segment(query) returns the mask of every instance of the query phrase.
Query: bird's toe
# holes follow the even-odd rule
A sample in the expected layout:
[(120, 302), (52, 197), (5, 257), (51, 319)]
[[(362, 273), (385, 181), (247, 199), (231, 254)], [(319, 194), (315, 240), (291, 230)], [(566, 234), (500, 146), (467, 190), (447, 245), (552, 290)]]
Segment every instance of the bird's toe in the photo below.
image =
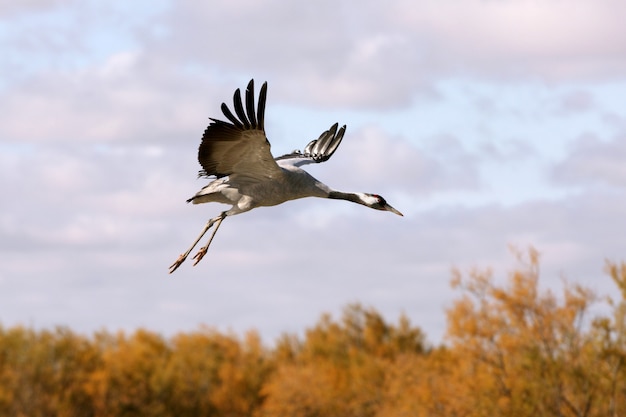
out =
[(185, 261), (186, 257), (182, 253), (177, 260), (169, 267), (169, 271), (170, 275), (172, 273)]
[(197, 265), (205, 255), (207, 252), (208, 248), (203, 246), (193, 258), (194, 259), (195, 259), (193, 266)]

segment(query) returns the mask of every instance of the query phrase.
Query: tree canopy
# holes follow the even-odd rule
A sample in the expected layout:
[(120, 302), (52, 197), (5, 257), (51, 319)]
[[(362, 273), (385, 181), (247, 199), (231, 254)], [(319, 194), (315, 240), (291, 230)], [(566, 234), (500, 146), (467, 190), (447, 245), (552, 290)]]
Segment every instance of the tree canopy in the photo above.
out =
[[(301, 337), (287, 333), (268, 348), (254, 330), (242, 336), (222, 333), (207, 327), (167, 338), (142, 328), (130, 334), (101, 331), (87, 337), (62, 327), (50, 330), (35, 330), (18, 326), (0, 329), (0, 415), (77, 417), (132, 416), (380, 416), (615, 416), (626, 414), (626, 264), (607, 262), (606, 271), (618, 289), (610, 298), (595, 294), (589, 289), (565, 282), (559, 294), (540, 288), (539, 254), (531, 249), (504, 280), (496, 280), (490, 270), (454, 271), (451, 283), (460, 293), (447, 310), (447, 329), (444, 344), (428, 346), (424, 333), (403, 314), (392, 324), (373, 308), (355, 304), (346, 306), (339, 320), (326, 313)], [(606, 303), (608, 314), (590, 316), (593, 303)]]

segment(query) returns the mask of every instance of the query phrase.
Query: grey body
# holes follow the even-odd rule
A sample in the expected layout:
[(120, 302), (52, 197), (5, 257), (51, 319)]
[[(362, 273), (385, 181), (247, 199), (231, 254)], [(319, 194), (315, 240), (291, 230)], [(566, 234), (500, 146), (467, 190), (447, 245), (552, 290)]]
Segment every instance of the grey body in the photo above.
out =
[(227, 177), (216, 179), (203, 188), (193, 197), (189, 200), (195, 204), (214, 202), (234, 205), (231, 209), (227, 211), (227, 215), (239, 214), (257, 207), (278, 205), (288, 201), (308, 197), (328, 198), (331, 189), (304, 170), (295, 166), (279, 163), (281, 172), (271, 178), (254, 183), (241, 186)]

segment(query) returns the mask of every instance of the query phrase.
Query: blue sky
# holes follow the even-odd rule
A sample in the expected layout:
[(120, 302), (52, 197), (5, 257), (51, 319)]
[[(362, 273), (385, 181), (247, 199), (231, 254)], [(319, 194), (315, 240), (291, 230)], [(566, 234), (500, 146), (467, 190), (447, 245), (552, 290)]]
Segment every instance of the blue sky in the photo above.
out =
[[(283, 331), (301, 331), (326, 311), (337, 314), (347, 303), (358, 301), (374, 307), (393, 320), (403, 311), (437, 344), (445, 331), (445, 309), (457, 295), (448, 287), (452, 268), (492, 267), (501, 277), (516, 264), (508, 246), (535, 247), (542, 255), (543, 286), (559, 289), (564, 276), (604, 294), (614, 290), (603, 272), (604, 260), (624, 261), (626, 190), (626, 30), (621, 21), (626, 5), (618, 0), (525, 1), (393, 1), (385, 2), (322, 1), (307, 5), (281, 0), (193, 2), (35, 0), (0, 4), (0, 189), (0, 324), (45, 327), (64, 324), (80, 331), (144, 327), (167, 333), (194, 329), (201, 324), (242, 332), (255, 327), (269, 342)], [(329, 162), (310, 168), (313, 175), (339, 190), (377, 192), (405, 214), (404, 219), (342, 202), (308, 199), (225, 220), (208, 255), (196, 268), (187, 262), (171, 277), (166, 268), (223, 206), (190, 206), (184, 201), (205, 183), (197, 178), (196, 150), (209, 117), (221, 117), (219, 106), (251, 78), (269, 83), (266, 129), (275, 155), (301, 148), (335, 122), (349, 125), (343, 145)]]

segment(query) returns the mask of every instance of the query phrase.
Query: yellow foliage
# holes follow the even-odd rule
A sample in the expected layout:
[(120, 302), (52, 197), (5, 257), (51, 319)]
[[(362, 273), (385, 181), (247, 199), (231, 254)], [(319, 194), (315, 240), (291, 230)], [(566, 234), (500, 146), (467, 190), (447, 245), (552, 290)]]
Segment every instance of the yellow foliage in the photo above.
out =
[[(167, 338), (142, 329), (131, 334), (99, 332), (87, 338), (64, 328), (37, 331), (19, 326), (7, 329), (0, 327), (0, 415), (15, 416), (103, 417), (108, 416), (296, 416), (387, 417), (418, 416), (464, 417), (481, 416), (626, 416), (626, 265), (607, 262), (606, 271), (617, 286), (619, 298), (600, 298), (587, 288), (565, 282), (561, 293), (540, 289), (539, 253), (531, 248), (527, 253), (515, 252), (519, 264), (501, 285), (491, 270), (453, 271), (452, 285), (461, 293), (447, 311), (446, 344), (428, 348), (424, 334), (403, 314), (395, 324), (385, 320), (376, 310), (356, 304), (347, 306), (338, 320), (326, 314), (301, 337), (286, 333), (270, 348), (265, 347), (254, 330), (240, 337), (205, 328)], [(591, 304), (605, 301), (610, 310), (609, 315), (589, 317)]]

